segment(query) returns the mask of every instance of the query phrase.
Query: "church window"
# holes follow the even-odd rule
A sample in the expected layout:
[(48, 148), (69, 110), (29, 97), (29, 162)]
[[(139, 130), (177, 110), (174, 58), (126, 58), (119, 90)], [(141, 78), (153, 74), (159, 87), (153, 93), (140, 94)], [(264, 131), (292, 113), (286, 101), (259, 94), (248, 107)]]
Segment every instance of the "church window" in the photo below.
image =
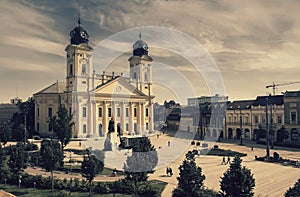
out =
[(117, 108), (117, 117), (120, 117), (121, 112), (120, 108)]
[(144, 76), (145, 83), (146, 82), (148, 81), (148, 73), (145, 73)]
[(108, 111), (108, 117), (112, 117), (112, 110), (109, 106)]
[(71, 116), (72, 112), (72, 107), (69, 107), (69, 113)]
[(84, 107), (82, 108), (83, 112), (82, 110), (82, 116), (85, 117), (86, 117), (86, 107)]
[(48, 117), (51, 118), (52, 116), (52, 108), (50, 106), (48, 109)]
[(52, 131), (52, 125), (49, 121), (48, 126), (48, 131)]
[(99, 124), (99, 128), (98, 126), (99, 131), (99, 135), (102, 137), (103, 136), (102, 129), (102, 124)]
[(150, 116), (149, 115), (149, 110), (150, 109), (146, 108), (146, 117)]
[(149, 124), (147, 122), (146, 124), (146, 130), (150, 129), (149, 128)]
[(85, 74), (86, 72), (86, 64), (82, 64), (82, 74)]
[(137, 73), (135, 71), (134, 74), (133, 78), (136, 79), (137, 79)]
[(134, 117), (137, 117), (137, 108), (134, 108)]
[(126, 108), (126, 117), (129, 117), (129, 108)]
[(84, 124), (83, 127), (83, 133), (86, 133), (86, 124)]
[(39, 117), (40, 112), (40, 108), (37, 108), (37, 116)]
[(70, 64), (70, 73), (68, 74), (73, 75), (73, 64)]
[(98, 117), (102, 117), (102, 108), (100, 106), (98, 109)]
[(129, 125), (130, 124), (126, 123), (126, 131), (130, 130), (129, 129)]
[(37, 131), (41, 130), (39, 128), (40, 126), (38, 122), (37, 125)]

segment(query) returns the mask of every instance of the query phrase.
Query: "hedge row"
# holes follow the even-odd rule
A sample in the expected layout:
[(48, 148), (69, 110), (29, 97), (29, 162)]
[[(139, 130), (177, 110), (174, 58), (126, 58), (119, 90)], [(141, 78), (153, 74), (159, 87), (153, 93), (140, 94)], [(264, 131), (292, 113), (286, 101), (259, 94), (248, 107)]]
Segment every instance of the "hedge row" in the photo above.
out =
[[(92, 184), (93, 192), (97, 194), (121, 193), (124, 194), (134, 194), (134, 186), (133, 182), (123, 179), (117, 181), (113, 182), (93, 182)], [(57, 190), (64, 190), (72, 192), (89, 192), (89, 185), (87, 181), (76, 179), (78, 178), (68, 180), (63, 178), (63, 180), (55, 178), (54, 181), (54, 188)], [(28, 188), (47, 189), (51, 189), (51, 177), (43, 177), (40, 175), (31, 175), (24, 173), (21, 178), (21, 185)], [(161, 192), (158, 185), (151, 182), (151, 181), (142, 182), (138, 183), (138, 194), (142, 196), (160, 196)], [(3, 176), (0, 179), (3, 184), (6, 180), (6, 183), (14, 185), (18, 185), (18, 176), (13, 175), (10, 177), (6, 177), (5, 181)]]

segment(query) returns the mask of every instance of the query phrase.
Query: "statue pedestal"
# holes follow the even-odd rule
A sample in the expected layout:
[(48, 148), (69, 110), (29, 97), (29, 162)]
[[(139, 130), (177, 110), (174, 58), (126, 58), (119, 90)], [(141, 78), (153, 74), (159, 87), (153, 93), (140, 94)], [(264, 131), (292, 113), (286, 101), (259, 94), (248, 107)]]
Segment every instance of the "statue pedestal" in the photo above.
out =
[(118, 147), (120, 143), (119, 137), (118, 137), (116, 132), (110, 132), (109, 134), (108, 132), (106, 139), (104, 143), (104, 151), (109, 151), (118, 150)]

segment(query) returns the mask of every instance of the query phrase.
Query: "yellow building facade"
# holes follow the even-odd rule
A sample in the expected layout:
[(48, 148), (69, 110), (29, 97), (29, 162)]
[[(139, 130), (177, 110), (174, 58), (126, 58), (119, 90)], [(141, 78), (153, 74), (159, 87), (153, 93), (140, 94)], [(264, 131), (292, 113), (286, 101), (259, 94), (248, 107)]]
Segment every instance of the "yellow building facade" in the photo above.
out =
[(35, 100), (35, 130), (39, 132), (41, 136), (48, 136), (53, 135), (52, 127), (50, 123), (50, 118), (56, 115), (60, 103), (65, 106), (73, 116), (73, 120), (75, 124), (73, 131), (73, 137), (78, 137), (80, 138), (105, 136), (108, 131), (108, 122), (114, 118), (115, 131), (120, 133), (132, 135), (137, 134), (141, 135), (153, 132), (153, 112), (152, 101), (154, 97), (152, 94), (152, 63), (153, 59), (148, 55), (148, 46), (141, 38), (134, 43), (132, 56), (129, 59), (129, 77), (125, 77), (121, 75), (110, 74), (96, 74), (93, 68), (93, 47), (89, 45), (89, 36), (87, 32), (81, 25), (79, 19), (78, 24), (70, 33), (70, 42), (65, 49), (66, 55), (66, 80), (63, 82), (56, 82), (36, 93), (33, 96)]

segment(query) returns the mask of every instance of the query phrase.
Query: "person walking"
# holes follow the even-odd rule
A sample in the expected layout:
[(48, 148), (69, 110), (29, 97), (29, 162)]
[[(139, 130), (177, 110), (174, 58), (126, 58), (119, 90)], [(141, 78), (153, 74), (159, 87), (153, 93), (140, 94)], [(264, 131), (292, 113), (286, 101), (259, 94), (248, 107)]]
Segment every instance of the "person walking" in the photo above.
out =
[(169, 167), (169, 172), (171, 177), (173, 174), (172, 169), (173, 168)]
[(230, 163), (230, 158), (228, 154), (227, 161), (227, 165), (229, 163), (230, 165), (231, 161)]
[(225, 157), (224, 155), (222, 161), (221, 165), (225, 165), (226, 164)]

